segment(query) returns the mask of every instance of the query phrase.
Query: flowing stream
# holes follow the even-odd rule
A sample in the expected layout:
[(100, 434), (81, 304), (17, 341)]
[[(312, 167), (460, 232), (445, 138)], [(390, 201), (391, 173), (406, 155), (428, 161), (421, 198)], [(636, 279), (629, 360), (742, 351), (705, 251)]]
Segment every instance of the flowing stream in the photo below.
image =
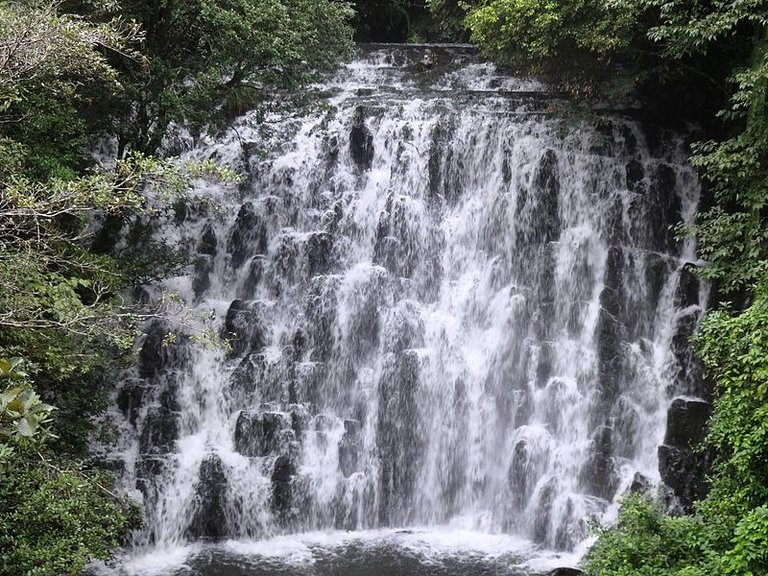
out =
[(191, 274), (165, 282), (200, 314), (214, 311), (216, 328), (229, 338), (231, 351), (207, 349), (159, 321), (148, 325), (137, 365), (121, 383), (113, 412), (121, 434), (109, 457), (121, 463), (123, 486), (143, 500), (147, 522), (125, 554), (127, 574), (488, 574), (524, 574), (534, 557), (568, 565), (584, 550), (591, 518), (611, 519), (617, 498), (632, 486), (659, 484), (659, 447), (664, 441), (668, 408), (674, 397), (701, 396), (684, 341), (701, 314), (705, 293), (690, 272), (696, 245), (675, 239), (674, 224), (692, 221), (700, 194), (682, 136), (614, 113), (565, 114), (563, 102), (538, 83), (503, 76), (466, 46), (377, 46), (363, 47), (357, 58), (323, 84), (331, 105), (306, 116), (278, 118), (260, 126), (247, 116), (217, 140), (195, 145), (187, 156), (227, 163), (244, 176), (242, 184), (200, 186), (216, 203), (191, 200), (154, 228), (155, 237), (195, 254)]

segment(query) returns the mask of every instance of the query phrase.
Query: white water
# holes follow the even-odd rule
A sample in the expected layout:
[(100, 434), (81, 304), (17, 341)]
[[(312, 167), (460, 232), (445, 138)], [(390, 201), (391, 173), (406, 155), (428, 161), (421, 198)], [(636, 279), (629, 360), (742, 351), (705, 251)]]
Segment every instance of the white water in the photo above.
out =
[[(285, 545), (302, 558), (303, 543), (319, 530), (363, 530), (359, 538), (381, 539), (388, 529), (419, 526), (419, 534), (440, 534), (440, 542), (413, 535), (420, 546), (483, 546), (529, 557), (535, 550), (570, 551), (574, 560), (585, 545), (588, 518), (609, 518), (636, 473), (658, 482), (657, 446), (663, 441), (666, 409), (672, 396), (691, 392), (675, 380), (680, 367), (672, 345), (680, 319), (700, 309), (680, 296), (682, 265), (695, 259), (693, 243), (672, 241), (668, 226), (692, 219), (700, 191), (680, 138), (666, 132), (649, 143), (642, 125), (618, 116), (579, 120), (552, 113), (555, 103), (540, 84), (500, 76), (465, 48), (380, 48), (366, 52), (327, 82), (336, 91), (329, 111), (275, 122), (260, 130), (243, 117), (228, 134), (191, 150), (190, 157), (222, 160), (246, 176), (242, 187), (207, 187), (224, 210), (189, 211), (156, 233), (199, 254), (197, 271), (169, 282), (197, 311), (214, 310), (221, 328), (232, 300), (243, 300), (246, 337), (231, 356), (180, 342), (164, 349), (149, 338), (144, 350), (163, 358), (126, 378), (121, 397), (123, 435), (113, 454), (126, 460), (125, 487), (142, 495), (148, 521), (129, 552), (137, 574), (159, 554), (186, 559), (191, 541), (209, 538), (232, 539), (231, 552), (264, 554)], [(371, 156), (350, 153), (354, 138), (373, 147)], [(127, 399), (133, 398), (134, 423), (128, 422)]]

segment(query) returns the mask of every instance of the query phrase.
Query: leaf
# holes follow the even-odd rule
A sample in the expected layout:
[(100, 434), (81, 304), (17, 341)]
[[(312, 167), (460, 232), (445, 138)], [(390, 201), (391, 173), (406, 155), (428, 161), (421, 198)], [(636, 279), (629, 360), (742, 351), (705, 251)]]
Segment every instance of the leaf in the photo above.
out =
[(17, 423), (17, 428), (19, 433), (22, 437), (29, 438), (33, 437), (35, 432), (35, 428), (28, 422), (27, 418), (21, 418)]

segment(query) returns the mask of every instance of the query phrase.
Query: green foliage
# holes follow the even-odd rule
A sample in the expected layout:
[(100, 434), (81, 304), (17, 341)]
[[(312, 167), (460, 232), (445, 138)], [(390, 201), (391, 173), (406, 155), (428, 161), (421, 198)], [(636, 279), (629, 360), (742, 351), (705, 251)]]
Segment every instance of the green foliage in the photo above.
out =
[(351, 50), (351, 31), (347, 23), (353, 14), (348, 5), (330, 0), (198, 0), (191, 2), (172, 0), (159, 4), (133, 0), (127, 0), (120, 5), (122, 14), (139, 22), (146, 34), (142, 49), (147, 58), (146, 66), (137, 66), (130, 60), (120, 59), (116, 61), (125, 91), (114, 98), (104, 98), (95, 104), (94, 111), (104, 117), (107, 130), (119, 138), (119, 157), (131, 149), (153, 154), (160, 147), (169, 125), (173, 123), (199, 131), (206, 127), (216, 129), (235, 115), (253, 107), (265, 111), (287, 99), (287, 90), (302, 86), (317, 78), (317, 74), (332, 67)]
[(116, 547), (120, 545), (127, 530), (136, 525), (138, 512), (135, 507), (119, 500), (109, 490), (110, 480), (106, 475), (71, 462), (55, 465), (39, 457), (18, 459), (3, 476), (0, 485), (0, 563), (0, 576), (24, 576), (77, 575), (89, 561), (108, 558)]
[(705, 528), (700, 519), (693, 517), (672, 517), (665, 514), (661, 505), (636, 494), (631, 494), (623, 500), (616, 527), (598, 529), (599, 539), (586, 558), (584, 568), (589, 576), (703, 576), (708, 573), (703, 564), (707, 560)]
[(29, 383), (28, 375), (21, 368), (24, 361), (20, 358), (0, 358), (0, 389), (4, 390), (0, 395), (0, 476), (4, 472), (17, 447), (23, 449), (42, 445), (50, 436), (51, 413), (55, 408), (42, 402)]
[(768, 379), (768, 287), (763, 285), (757, 289), (753, 304), (740, 314), (721, 310), (709, 313), (695, 341), (695, 346), (717, 386), (717, 394), (707, 442), (719, 455), (710, 479), (712, 487), (709, 496), (699, 504), (694, 516), (675, 518), (665, 515), (659, 508), (638, 497), (631, 497), (624, 502), (617, 526), (601, 530), (599, 540), (585, 562), (586, 574), (597, 576), (627, 576), (631, 575), (676, 576), (762, 575), (768, 573)]
[[(524, 0), (488, 0), (469, 7), (466, 25), (471, 32), (471, 38), (492, 58), (517, 70), (532, 73), (565, 71), (575, 63), (588, 69), (593, 61), (606, 64), (618, 57), (626, 57), (626, 51), (635, 37), (640, 8), (639, 3), (629, 0), (615, 0), (608, 2), (593, 0), (544, 1)], [(435, 3), (438, 7), (444, 3)]]
[[(126, 304), (122, 295), (133, 283), (156, 279), (186, 263), (176, 248), (141, 244), (139, 251), (119, 254), (94, 244), (98, 222), (105, 221), (118, 228), (130, 219), (148, 222), (182, 196), (200, 177), (235, 183), (237, 175), (210, 162), (180, 164), (139, 154), (137, 150), (157, 150), (171, 122), (196, 129), (219, 126), (234, 115), (256, 106), (264, 111), (280, 103), (284, 91), (309, 83), (350, 50), (349, 6), (332, 0), (209, 0), (153, 2), (59, 2), (33, 0), (0, 3), (0, 503), (0, 576), (78, 574), (89, 559), (107, 559), (136, 520), (136, 510), (114, 497), (108, 477), (71, 460), (72, 454), (84, 451), (94, 416), (106, 406), (106, 385), (119, 367), (119, 359), (135, 340), (137, 324), (153, 315), (171, 313), (184, 323), (183, 303), (169, 301), (163, 309), (139, 310)], [(119, 139), (119, 157), (114, 166), (94, 168), (87, 144), (104, 133)], [(215, 344), (218, 335), (205, 327), (189, 337), (204, 344)], [(80, 10), (78, 15), (64, 13), (66, 8)]]

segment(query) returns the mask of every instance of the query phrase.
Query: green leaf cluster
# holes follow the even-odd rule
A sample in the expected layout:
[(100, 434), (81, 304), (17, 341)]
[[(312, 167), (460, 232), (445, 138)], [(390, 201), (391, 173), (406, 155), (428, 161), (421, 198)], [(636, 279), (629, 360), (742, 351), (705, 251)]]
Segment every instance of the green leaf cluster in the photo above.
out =
[[(21, 0), (0, 3), (0, 503), (0, 576), (77, 574), (89, 560), (108, 557), (136, 521), (136, 511), (111, 493), (109, 477), (79, 462), (94, 426), (92, 417), (105, 408), (111, 383), (143, 320), (184, 306), (175, 302), (150, 310), (131, 306), (124, 295), (136, 283), (154, 280), (190, 264), (178, 248), (143, 241), (119, 252), (109, 246), (114, 233), (130, 221), (147, 231), (158, 213), (172, 209), (199, 178), (238, 182), (236, 174), (209, 161), (183, 164), (145, 154), (159, 149), (171, 124), (196, 130), (219, 128), (234, 115), (257, 106), (263, 112), (288, 100), (287, 91), (309, 83), (338, 62), (351, 49), (348, 5), (330, 0), (209, 0), (149, 2), (128, 0), (122, 2)], [(116, 160), (96, 167), (88, 148), (101, 138), (118, 140)], [(211, 345), (218, 336), (202, 329), (190, 339)]]
[(114, 549), (122, 543), (123, 535), (138, 522), (138, 509), (117, 499), (110, 491), (111, 481), (108, 476), (73, 462), (59, 462), (55, 465), (46, 459), (31, 457), (19, 460), (3, 474), (0, 484), (0, 563), (0, 576), (24, 576), (78, 575), (86, 564), (95, 559), (108, 559)]

